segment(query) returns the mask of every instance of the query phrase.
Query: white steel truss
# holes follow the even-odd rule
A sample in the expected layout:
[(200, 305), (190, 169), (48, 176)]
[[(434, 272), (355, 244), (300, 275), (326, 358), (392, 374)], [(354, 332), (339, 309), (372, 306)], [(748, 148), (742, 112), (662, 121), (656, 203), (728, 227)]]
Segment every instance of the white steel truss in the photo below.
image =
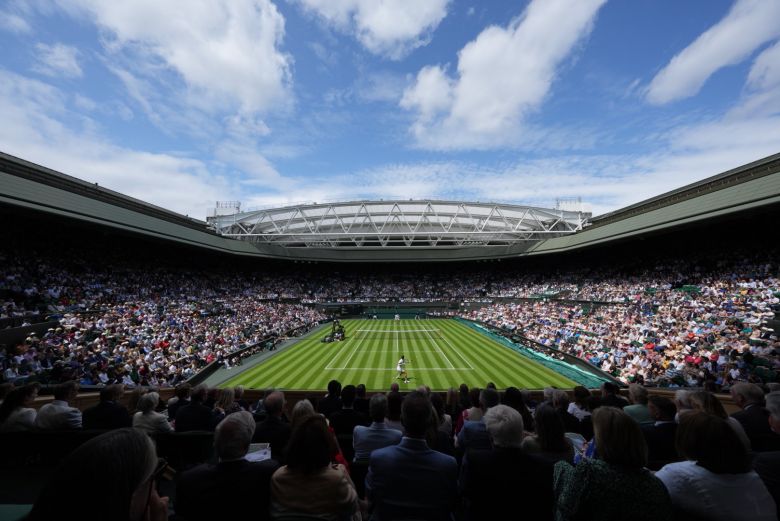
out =
[(588, 213), (503, 204), (424, 200), (426, 201), (359, 201), (323, 204), (310, 204), (241, 212), (228, 215), (217, 215), (208, 218), (211, 227), (223, 236), (293, 248), (297, 247), (320, 248), (429, 248), (499, 246), (545, 239), (574, 233), (581, 230), (587, 222)]

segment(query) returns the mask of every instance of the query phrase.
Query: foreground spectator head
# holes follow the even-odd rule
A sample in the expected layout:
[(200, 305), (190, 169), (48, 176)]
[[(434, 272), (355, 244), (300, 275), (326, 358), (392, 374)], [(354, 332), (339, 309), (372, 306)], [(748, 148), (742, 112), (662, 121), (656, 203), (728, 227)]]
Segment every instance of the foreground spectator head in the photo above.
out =
[(648, 393), (646, 389), (642, 386), (638, 384), (629, 384), (629, 398), (632, 404), (648, 405)]
[(733, 428), (724, 419), (699, 411), (692, 411), (680, 416), (676, 437), (676, 447), (679, 455), (716, 474), (738, 474), (748, 472), (750, 468), (750, 461), (746, 447), (741, 441)]
[(306, 399), (301, 399), (293, 407), (290, 419), (291, 429), (294, 430), (297, 425), (302, 422), (303, 419), (309, 416), (316, 414), (315, 410), (310, 400)]
[(327, 388), (328, 390), (328, 395), (332, 397), (339, 397), (342, 387), (339, 381), (334, 379), (334, 380), (329, 381)]
[(397, 382), (393, 382), (390, 387), (390, 392), (396, 393), (400, 392), (400, 387), (398, 383)]
[(543, 451), (556, 452), (566, 451), (570, 446), (565, 436), (565, 428), (562, 419), (552, 405), (545, 403), (536, 408), (534, 415), (534, 420), (537, 438)]
[(674, 403), (667, 398), (660, 396), (654, 395), (649, 397), (648, 398), (648, 409), (654, 421), (673, 421), (677, 410)]
[(750, 383), (736, 383), (730, 389), (730, 393), (735, 403), (742, 409), (754, 404), (763, 404), (764, 398), (764, 394), (762, 390), (758, 385)]
[(243, 458), (247, 453), (256, 428), (256, 423), (251, 413), (244, 411), (240, 411), (229, 415), (217, 425), (215, 430), (214, 441), (215, 452), (221, 461), (237, 460)]
[(4, 400), (7, 395), (14, 389), (14, 385), (12, 383), (4, 382), (5, 383), (0, 383), (0, 401)]
[(192, 388), (191, 384), (185, 382), (185, 383), (180, 384), (176, 387), (175, 392), (176, 397), (181, 400), (185, 400), (189, 399), (192, 393)]
[(369, 412), (371, 420), (378, 423), (383, 423), (387, 412), (388, 401), (387, 398), (384, 394), (376, 394), (371, 397), (369, 404)]
[(719, 400), (711, 393), (704, 391), (695, 391), (690, 394), (689, 399), (692, 409), (710, 414), (726, 420), (728, 418), (728, 414)]
[(119, 401), (124, 393), (124, 384), (115, 384), (113, 385), (108, 385), (101, 389), (100, 394), (100, 401), (105, 402), (115, 402)]
[(776, 391), (766, 395), (766, 407), (770, 414), (769, 419), (770, 428), (771, 428), (773, 432), (780, 434), (780, 391)]
[(354, 404), (356, 396), (356, 390), (355, 386), (350, 384), (343, 387), (340, 394), (342, 401), (343, 407), (347, 408), (351, 408)]
[(67, 519), (69, 507), (73, 517), (85, 521), (96, 520), (158, 520), (167, 518), (167, 498), (160, 499), (157, 495), (152, 478), (158, 463), (155, 448), (149, 437), (138, 429), (124, 428), (108, 432), (86, 442), (66, 457), (61, 465), (54, 473), (33, 507), (28, 519), (34, 521), (40, 520)]
[(401, 413), (401, 420), (407, 435), (411, 437), (424, 438), (433, 413), (433, 410), (429, 398), (424, 394), (417, 391), (411, 391), (403, 401)]
[(522, 443), (524, 427), (522, 416), (514, 409), (505, 405), (498, 405), (489, 409), (483, 418), (486, 425), (487, 430), (490, 435), (493, 445), (497, 447), (520, 447)]
[(691, 409), (690, 398), (690, 391), (680, 389), (675, 392), (674, 403), (676, 407), (678, 413), (687, 410)]
[(192, 401), (197, 402), (203, 402), (207, 399), (209, 388), (204, 384), (199, 384), (192, 389), (191, 397)]
[(156, 392), (149, 392), (140, 397), (137, 406), (138, 410), (145, 414), (147, 414), (155, 410), (159, 403), (159, 394)]
[(274, 391), (264, 400), (264, 404), (266, 412), (270, 416), (281, 416), (285, 403), (285, 397), (283, 392), (279, 391)]
[(358, 384), (356, 387), (356, 397), (361, 399), (365, 398), (366, 394), (366, 388), (365, 384)]
[(314, 473), (330, 464), (332, 451), (332, 436), (329, 431), (325, 418), (318, 414), (314, 414), (303, 419), (293, 430), (287, 448), (287, 466), (290, 471), (308, 474)]
[(591, 395), (589, 390), (583, 386), (576, 386), (573, 391), (574, 402), (582, 408), (585, 409), (587, 406), (587, 402)]
[(401, 413), (403, 400), (403, 396), (399, 392), (394, 393), (392, 392), (387, 395), (388, 403), (387, 418), (396, 421), (400, 421), (401, 417)]
[(595, 441), (600, 459), (608, 463), (628, 468), (638, 469), (647, 465), (648, 452), (647, 445), (639, 424), (619, 408), (611, 407), (601, 407), (593, 412), (592, 417)]
[(602, 397), (613, 396), (617, 395), (619, 390), (618, 386), (610, 382), (603, 382), (601, 389), (602, 393)]
[(235, 393), (233, 389), (229, 388), (222, 388), (219, 392), (215, 408), (218, 408), (227, 413), (229, 413), (233, 407), (235, 400)]
[(495, 388), (488, 388), (483, 389), (480, 393), (479, 402), (483, 410), (487, 410), (499, 404), (499, 394)]
[(79, 386), (77, 382), (73, 381), (67, 381), (55, 386), (53, 393), (55, 400), (60, 400), (70, 402), (76, 399), (79, 391)]
[(31, 383), (14, 389), (8, 394), (0, 407), (0, 425), (11, 415), (14, 410), (23, 407), (28, 408), (32, 406), (38, 395), (40, 385), (36, 383)]
[(552, 403), (555, 408), (561, 410), (566, 411), (570, 402), (567, 392), (563, 390), (556, 390), (553, 394), (553, 399)]

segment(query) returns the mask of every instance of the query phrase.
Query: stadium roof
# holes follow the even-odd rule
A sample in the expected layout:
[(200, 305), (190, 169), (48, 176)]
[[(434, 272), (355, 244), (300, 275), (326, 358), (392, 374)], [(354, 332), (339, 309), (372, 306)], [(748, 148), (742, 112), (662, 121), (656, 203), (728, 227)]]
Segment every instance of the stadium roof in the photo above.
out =
[[(304, 261), (361, 262), (486, 260), (569, 251), (731, 216), (780, 207), (780, 153), (590, 220), (590, 225), (574, 233), (556, 227), (577, 226), (565, 219), (555, 225), (556, 211), (529, 207), (527, 217), (533, 212), (539, 220), (520, 219), (526, 208), (507, 205), (437, 201), (421, 202), (373, 202), (371, 226), (361, 213), (355, 214), (355, 202), (335, 205), (310, 205), (319, 209), (288, 228), (288, 245), (298, 233), (319, 220), (321, 233), (325, 224), (336, 234), (343, 234), (342, 222), (348, 231), (358, 224), (374, 233), (378, 243), (371, 247), (361, 247), (354, 242), (365, 236), (364, 229), (347, 238), (354, 246), (344, 248), (313, 244), (303, 247), (289, 247), (270, 240), (256, 242), (242, 241), (216, 234), (206, 222), (190, 218), (0, 152), (0, 204), (13, 210), (9, 225), (22, 216), (21, 209), (29, 209), (51, 215), (52, 230), (56, 229), (56, 218), (68, 218), (93, 223), (97, 227), (119, 229), (147, 236), (237, 255)], [(270, 228), (295, 214), (289, 207), (265, 218)], [(401, 247), (382, 247), (379, 236), (401, 241)], [(545, 236), (545, 230), (554, 237), (535, 241), (523, 240), (529, 235)], [(408, 204), (417, 205), (416, 211), (399, 211)], [(457, 214), (459, 222), (449, 228), (450, 236), (446, 226)], [(409, 223), (421, 223), (416, 237)], [(390, 229), (381, 227), (389, 217)], [(412, 248), (403, 243), (413, 237)], [(482, 244), (467, 244), (468, 240), (482, 241)], [(768, 230), (773, 230), (774, 223), (767, 223)], [(437, 212), (426, 209), (428, 202)], [(268, 229), (259, 219), (260, 229)], [(467, 219), (466, 208), (473, 216)]]
[(456, 248), (492, 246), (506, 246), (522, 242), (535, 241), (574, 233), (582, 229), (589, 214), (577, 212), (503, 204), (427, 200), (421, 201), (357, 201), (323, 204), (308, 204), (214, 216), (209, 218), (209, 222), (220, 235), (254, 242), (278, 245), (288, 248)]

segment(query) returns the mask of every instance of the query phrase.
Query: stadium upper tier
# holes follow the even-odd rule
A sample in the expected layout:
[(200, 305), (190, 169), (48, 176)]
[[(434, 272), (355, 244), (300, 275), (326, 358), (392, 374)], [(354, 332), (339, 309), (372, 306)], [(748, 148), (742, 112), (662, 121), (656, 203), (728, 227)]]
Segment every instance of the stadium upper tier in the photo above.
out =
[(512, 245), (518, 243), (535, 241), (574, 233), (582, 229), (586, 223), (590, 213), (505, 204), (426, 200), (398, 201), (358, 201), (321, 204), (309, 204), (234, 213), (209, 217), (208, 222), (220, 235), (253, 242), (274, 244), (288, 248), (456, 248)]

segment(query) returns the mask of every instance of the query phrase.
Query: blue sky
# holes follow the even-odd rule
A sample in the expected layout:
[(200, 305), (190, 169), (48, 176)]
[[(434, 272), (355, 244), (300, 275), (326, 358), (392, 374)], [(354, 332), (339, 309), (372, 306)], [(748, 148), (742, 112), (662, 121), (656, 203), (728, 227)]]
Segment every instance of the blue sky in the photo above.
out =
[(176, 0), (6, 0), (0, 4), (0, 150), (187, 215), (204, 218), (217, 200), (238, 200), (246, 207), (365, 198), (445, 198), (552, 206), (557, 198), (581, 197), (598, 215), (780, 151), (780, 0), (607, 1), (603, 0), (462, 1), (456, 0)]

